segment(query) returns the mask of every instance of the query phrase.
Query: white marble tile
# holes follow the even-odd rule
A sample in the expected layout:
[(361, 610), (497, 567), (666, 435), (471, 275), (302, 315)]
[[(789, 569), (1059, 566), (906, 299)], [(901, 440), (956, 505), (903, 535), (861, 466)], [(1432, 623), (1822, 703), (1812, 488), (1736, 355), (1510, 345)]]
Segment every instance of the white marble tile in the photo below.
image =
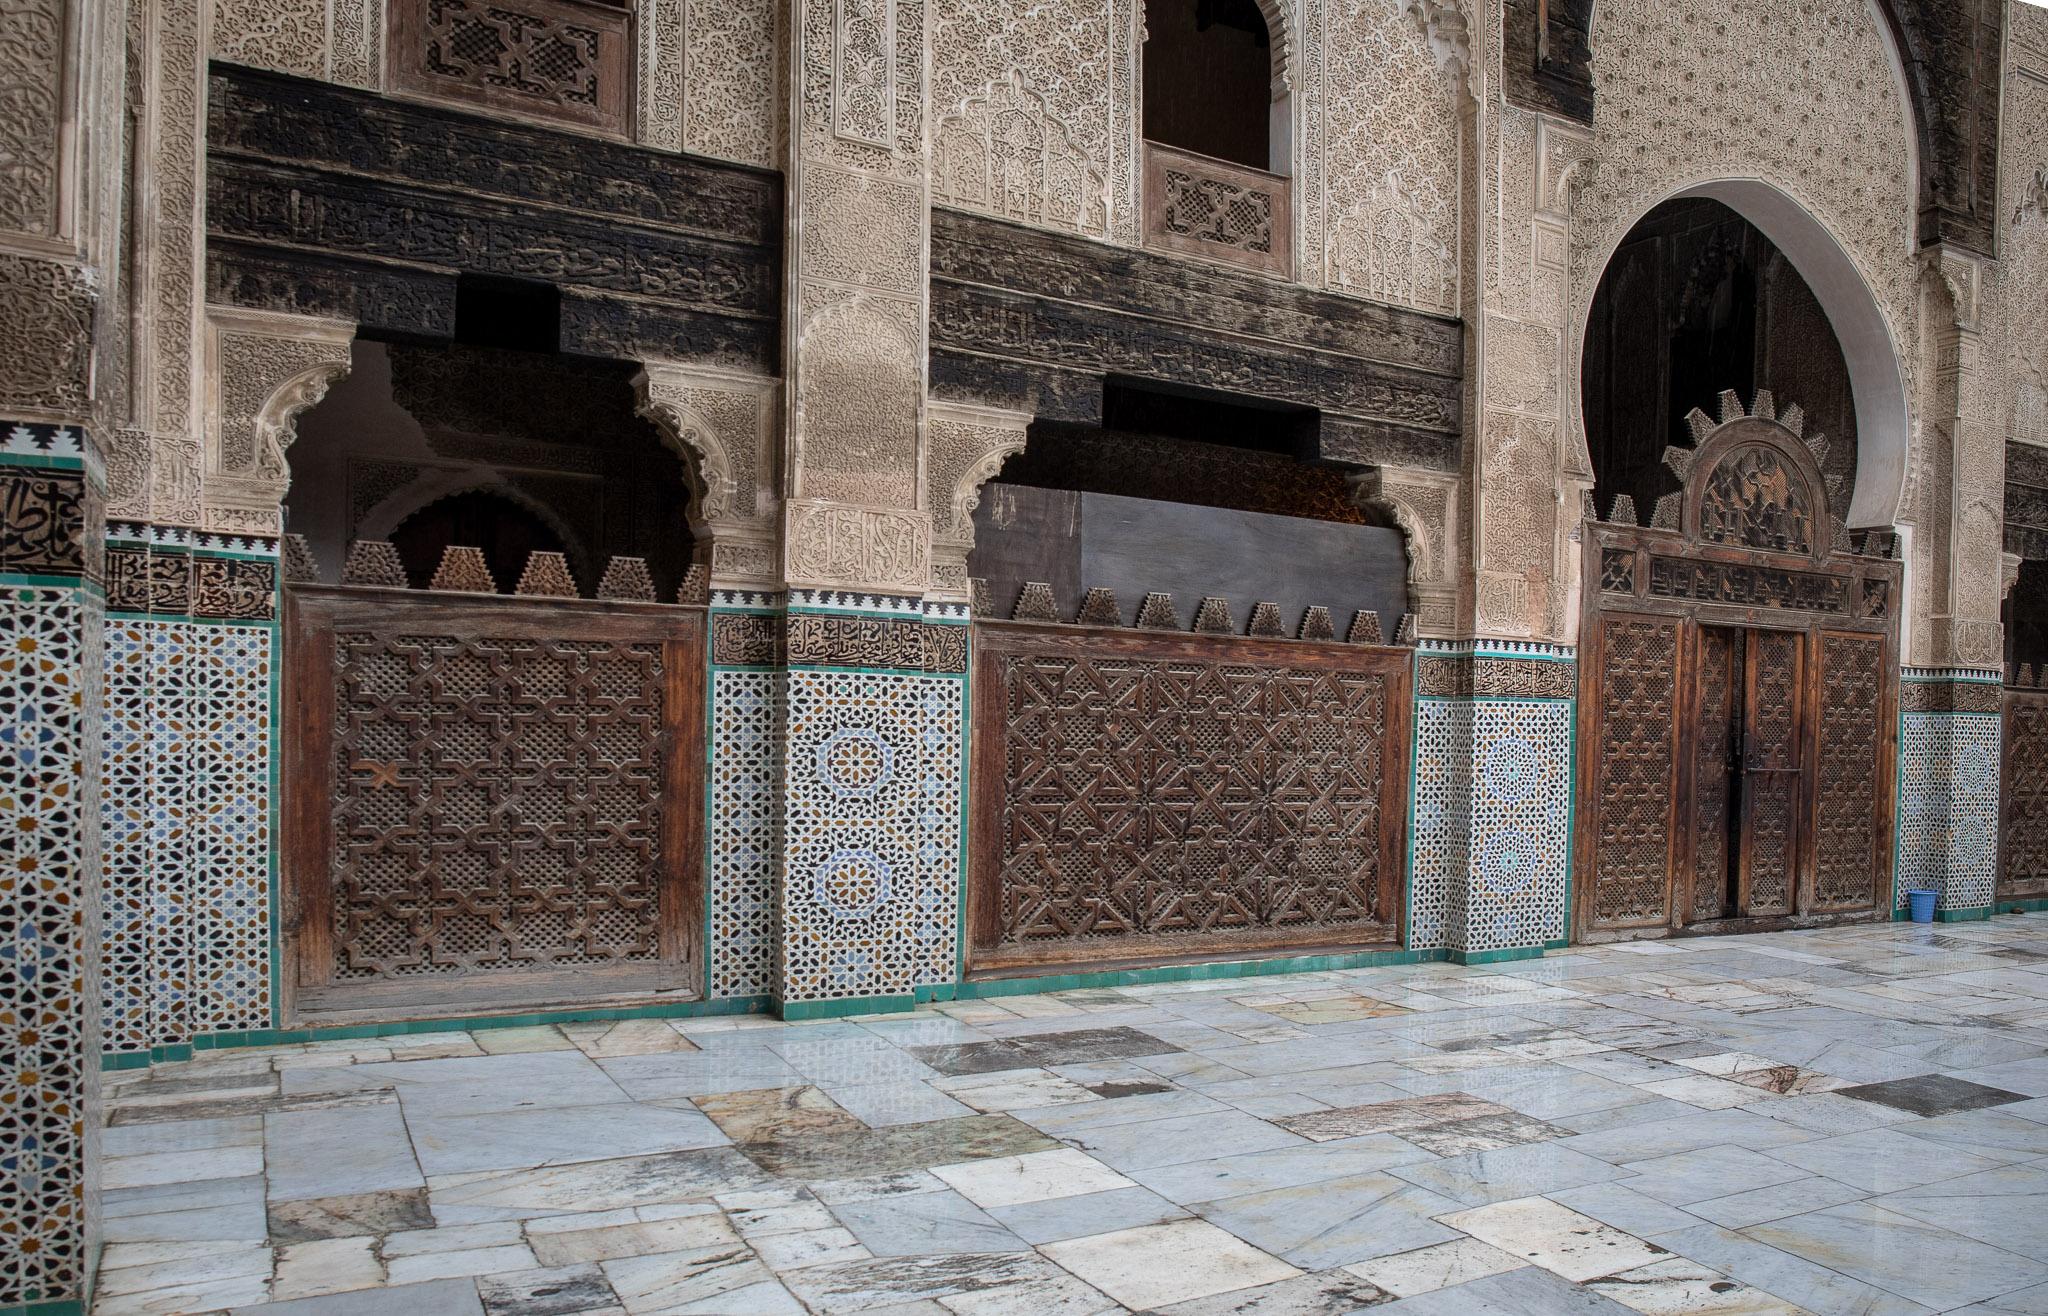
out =
[(1059, 1265), (1133, 1310), (1156, 1307), (1287, 1279), (1302, 1272), (1204, 1221), (1190, 1220), (1143, 1227), (1045, 1244), (1039, 1249)]
[(1664, 1256), (1662, 1249), (1545, 1198), (1535, 1197), (1507, 1201), (1437, 1217), (1439, 1221), (1561, 1276), (1578, 1282), (1652, 1263)]
[(1706, 1110), (1719, 1110), (1748, 1105), (1767, 1098), (1756, 1088), (1703, 1074), (1680, 1078), (1659, 1080), (1637, 1085), (1639, 1090), (1686, 1103)]
[(1591, 1280), (1588, 1289), (1647, 1316), (1814, 1316), (1803, 1308), (1729, 1278), (1703, 1265), (1684, 1259), (1668, 1259), (1616, 1275)]
[(1063, 1149), (933, 1167), (930, 1172), (981, 1208), (992, 1208), (1138, 1186), (1079, 1150)]
[(316, 1240), (278, 1249), (275, 1276), (270, 1295), (273, 1302), (381, 1286), (388, 1280), (383, 1265), (375, 1250), (376, 1240), (373, 1236)]
[(1463, 1238), (1350, 1266), (1344, 1268), (1398, 1297), (1408, 1297), (1462, 1284), (1467, 1281), (1527, 1266), (1529, 1262), (1474, 1238)]
[(930, 1085), (935, 1089), (980, 1113), (994, 1113), (1102, 1101), (1099, 1095), (1066, 1078), (1040, 1069), (1000, 1071), (936, 1079)]

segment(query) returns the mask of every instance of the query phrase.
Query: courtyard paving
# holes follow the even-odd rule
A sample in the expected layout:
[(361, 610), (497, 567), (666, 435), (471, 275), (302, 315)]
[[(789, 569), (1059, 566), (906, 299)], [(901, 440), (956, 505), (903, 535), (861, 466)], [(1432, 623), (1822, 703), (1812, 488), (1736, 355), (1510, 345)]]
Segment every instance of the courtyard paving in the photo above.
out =
[(227, 1052), (109, 1079), (99, 1316), (232, 1311), (282, 1316), (838, 1316), (1079, 1316), (1130, 1311), (1192, 1316), (1534, 1316), (1645, 1313), (2048, 1313), (2048, 914), (1957, 925), (1900, 925), (1609, 946), (1478, 968), (1434, 964), (940, 1004), (910, 1014), (798, 1025), (752, 1017), (515, 1028)]

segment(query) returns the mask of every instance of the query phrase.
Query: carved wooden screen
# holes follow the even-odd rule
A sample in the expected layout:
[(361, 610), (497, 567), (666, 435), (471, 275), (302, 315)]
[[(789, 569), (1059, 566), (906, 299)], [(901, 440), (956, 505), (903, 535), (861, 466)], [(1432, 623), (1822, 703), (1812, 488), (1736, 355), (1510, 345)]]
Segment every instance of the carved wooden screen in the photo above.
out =
[(1730, 627), (1700, 627), (1697, 688), (1699, 732), (1695, 750), (1692, 908), (1694, 920), (1717, 919), (1729, 913), (1731, 804), (1736, 796), (1732, 774), (1742, 708), (1743, 633)]
[(1884, 678), (1885, 641), (1883, 636), (1822, 632), (1817, 714), (1819, 755), (1813, 835), (1814, 865), (1813, 909), (1830, 912), (1869, 909), (1881, 902), (1879, 883), (1887, 867), (1878, 815), (1882, 772), (1873, 772), (1870, 765), (1885, 753)]
[(1631, 516), (1584, 525), (1585, 659), (1581, 662), (1579, 871), (1591, 879), (1575, 889), (1575, 929), (1592, 938), (1797, 925), (1877, 916), (1890, 889), (1897, 601), (1902, 570), (1887, 535), (1855, 539), (1834, 516), (1820, 466), (1828, 447), (1789, 408), (1782, 421), (1765, 394), (1752, 414), (1726, 394), (1721, 424), (1692, 413), (1695, 448), (1669, 448), (1665, 463), (1684, 488), (1662, 499), (1647, 526)]
[(2004, 694), (2004, 768), (2002, 776), (2003, 801), (2001, 835), (2002, 852), (1997, 900), (2048, 899), (2048, 689), (2010, 688)]
[(976, 630), (971, 899), (973, 968), (1114, 962), (1259, 949), (1383, 944), (1398, 941), (1409, 713), (1409, 652), (1401, 649), (1078, 628), (983, 624)]
[(1675, 713), (1680, 626), (1674, 619), (1616, 614), (1603, 619), (1598, 638), (1601, 678), (1598, 711), (1598, 751), (1591, 825), (1598, 839), (1595, 852), (1593, 922), (1604, 929), (1655, 926), (1668, 922), (1671, 893), (1671, 805), (1677, 746)]
[(293, 593), (290, 660), (290, 884), (300, 961), (298, 1005), (306, 1011), (568, 999), (683, 986), (700, 856), (703, 613), (693, 609), (572, 600), (424, 598), (408, 591), (300, 588)]

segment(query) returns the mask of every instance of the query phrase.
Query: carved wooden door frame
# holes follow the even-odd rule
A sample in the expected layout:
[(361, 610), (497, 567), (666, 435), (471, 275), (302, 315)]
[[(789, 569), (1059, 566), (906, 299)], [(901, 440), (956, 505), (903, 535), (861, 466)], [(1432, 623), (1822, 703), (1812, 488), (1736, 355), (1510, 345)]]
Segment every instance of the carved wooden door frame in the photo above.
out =
[[(1897, 744), (1898, 618), (1903, 564), (1850, 551), (1848, 534), (1830, 511), (1828, 487), (1793, 414), (1780, 424), (1762, 394), (1755, 415), (1744, 416), (1736, 401), (1718, 426), (1693, 412), (1696, 448), (1667, 450), (1666, 462), (1684, 482), (1684, 491), (1660, 501), (1653, 526), (1585, 520), (1583, 527), (1583, 595), (1573, 913), (1573, 940), (1676, 934), (1688, 929), (1734, 931), (1888, 917)], [(1695, 890), (1703, 632), (1708, 627), (1803, 635), (1795, 731), (1800, 776), (1794, 800), (1790, 910), (1782, 915), (1699, 919)], [(1610, 675), (1602, 670), (1612, 627), (1644, 621), (1675, 626), (1670, 657), (1667, 798), (1647, 811), (1662, 813), (1665, 862), (1663, 912), (1628, 922), (1603, 921), (1598, 912), (1602, 852), (1626, 844), (1628, 831), (1655, 819), (1603, 817), (1603, 732)], [(1816, 891), (1816, 869), (1842, 858), (1818, 853), (1824, 842), (1853, 858), (1860, 855), (1867, 798), (1871, 900), (1851, 908)], [(1872, 761), (1868, 780), (1833, 778), (1832, 787), (1847, 791), (1848, 807), (1822, 789), (1831, 764)], [(1830, 678), (1829, 660), (1874, 669), (1875, 685)]]
[(1998, 865), (1994, 900), (2000, 908), (2008, 901), (2033, 903), (2048, 900), (2048, 689), (2024, 684), (2032, 678), (2030, 665), (2020, 684), (2007, 685), (2002, 694), (2002, 759)]
[[(1065, 968), (1094, 970), (1211, 958), (1241, 958), (1245, 953), (1317, 952), (1400, 946), (1406, 915), (1406, 844), (1414, 652), (1408, 648), (1155, 631), (978, 621), (974, 626), (966, 951), (969, 977), (1039, 973)], [(1041, 942), (1004, 936), (1005, 812), (1010, 803), (1008, 703), (1001, 662), (1010, 656), (1214, 664), (1235, 668), (1359, 674), (1381, 683), (1384, 711), (1376, 760), (1370, 764), (1378, 789), (1372, 894), (1379, 918), (1313, 926), (1302, 921), (1232, 933), (1150, 937), (1133, 934)], [(1168, 758), (1174, 754), (1139, 708), (1117, 707), (1102, 737), (1079, 752), (1076, 770), (1099, 772), (1112, 765), (1086, 762), (1092, 755), (1112, 752), (1117, 735), (1135, 736)], [(1134, 800), (1150, 787), (1135, 771), (1123, 773), (1127, 795)], [(1258, 807), (1248, 796), (1238, 802)]]
[[(281, 699), (281, 986), (286, 1018), (320, 1014), (336, 1022), (583, 1003), (657, 991), (695, 998), (702, 989), (707, 615), (702, 607), (360, 587), (293, 586), (286, 591)], [(507, 639), (608, 640), (660, 647), (660, 727), (646, 760), (660, 764), (659, 871), (654, 877), (657, 955), (632, 965), (426, 974), (408, 981), (338, 984), (334, 918), (336, 775), (337, 630), (395, 635), (491, 636), (494, 627)], [(521, 893), (544, 906), (550, 897), (538, 889)]]

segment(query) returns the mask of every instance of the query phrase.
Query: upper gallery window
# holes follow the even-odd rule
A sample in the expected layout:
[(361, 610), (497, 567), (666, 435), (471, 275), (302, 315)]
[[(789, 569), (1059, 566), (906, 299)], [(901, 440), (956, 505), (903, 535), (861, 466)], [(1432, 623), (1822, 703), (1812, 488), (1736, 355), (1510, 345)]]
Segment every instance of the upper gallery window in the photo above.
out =
[(404, 91), (573, 124), (617, 136), (627, 135), (633, 61), (630, 0), (392, 0), (387, 50), (395, 86)]
[(1143, 133), (1149, 141), (1270, 172), (1285, 172), (1283, 158), (1276, 169), (1272, 34), (1256, 0), (1146, 0), (1146, 43), (1143, 48)]
[(1144, 234), (1147, 246), (1191, 253), (1291, 278), (1291, 193), (1287, 178), (1291, 140), (1290, 99), (1276, 74), (1279, 34), (1272, 31), (1258, 0), (1146, 0), (1146, 40), (1143, 48)]

